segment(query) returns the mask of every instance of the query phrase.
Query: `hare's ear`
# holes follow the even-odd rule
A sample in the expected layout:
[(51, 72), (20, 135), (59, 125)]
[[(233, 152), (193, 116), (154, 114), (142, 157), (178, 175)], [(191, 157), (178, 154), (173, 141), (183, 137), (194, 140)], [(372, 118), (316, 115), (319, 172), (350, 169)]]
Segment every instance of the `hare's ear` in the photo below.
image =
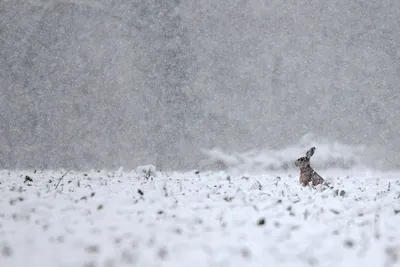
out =
[(313, 155), (315, 151), (315, 147), (313, 147), (309, 149), (306, 153), (306, 157), (309, 158)]

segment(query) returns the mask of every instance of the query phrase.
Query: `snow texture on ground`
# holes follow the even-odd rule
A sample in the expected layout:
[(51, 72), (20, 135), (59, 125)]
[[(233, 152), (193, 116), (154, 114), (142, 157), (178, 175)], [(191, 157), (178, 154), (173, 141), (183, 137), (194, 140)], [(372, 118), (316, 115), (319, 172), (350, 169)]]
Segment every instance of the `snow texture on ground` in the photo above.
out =
[(400, 173), (358, 172), (330, 170), (319, 173), (334, 182), (335, 189), (319, 190), (299, 187), (297, 173), (269, 173), (254, 175), (229, 175), (224, 172), (159, 173), (152, 169), (147, 171), (140, 168), (136, 171), (109, 171), (69, 172), (60, 180), (65, 171), (48, 171), (44, 172), (22, 171), (17, 172), (0, 171), (0, 267), (80, 267), (144, 266), (148, 267), (253, 266), (257, 267), (272, 266), (358, 266), (400, 266)]

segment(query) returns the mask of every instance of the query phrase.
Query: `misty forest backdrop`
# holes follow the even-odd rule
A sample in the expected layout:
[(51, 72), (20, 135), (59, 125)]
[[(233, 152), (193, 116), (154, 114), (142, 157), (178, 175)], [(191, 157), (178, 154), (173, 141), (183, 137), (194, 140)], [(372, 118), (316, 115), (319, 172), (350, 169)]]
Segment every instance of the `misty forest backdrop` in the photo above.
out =
[(28, 0), (2, 0), (0, 6), (0, 168), (110, 168), (121, 167), (132, 168), (142, 164), (153, 164), (162, 169), (196, 169), (205, 157), (202, 149), (220, 148), (225, 151), (245, 151), (257, 148), (280, 149), (297, 143), (304, 135), (309, 134), (350, 145), (364, 145), (368, 148), (363, 155), (369, 163), (379, 162), (386, 168), (400, 166), (399, 86), (400, 82), (400, 0), (381, 1), (347, 0), (332, 1), (302, 0), (203, 0)]

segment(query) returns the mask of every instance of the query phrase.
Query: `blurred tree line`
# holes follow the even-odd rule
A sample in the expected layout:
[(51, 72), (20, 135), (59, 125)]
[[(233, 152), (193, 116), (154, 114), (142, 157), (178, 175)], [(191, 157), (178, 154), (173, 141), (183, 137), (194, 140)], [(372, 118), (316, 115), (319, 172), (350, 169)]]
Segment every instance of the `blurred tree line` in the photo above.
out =
[(373, 154), (366, 156), (372, 159), (390, 156), (390, 161), (395, 163), (400, 150), (399, 124), (400, 40), (400, 1), (368, 2), (357, 0), (342, 0), (334, 2), (306, 1), (290, 1), (234, 0), (227, 4), (222, 1), (113, 0), (109, 1), (73, 0), (32, 0), (28, 1), (0, 1), (0, 167), (7, 168), (96, 168), (133, 167), (151, 162), (161, 168), (197, 168), (202, 159), (201, 148), (219, 147), (234, 151), (266, 146), (274, 148), (287, 145), (309, 132), (351, 144), (366, 144), (377, 148)]

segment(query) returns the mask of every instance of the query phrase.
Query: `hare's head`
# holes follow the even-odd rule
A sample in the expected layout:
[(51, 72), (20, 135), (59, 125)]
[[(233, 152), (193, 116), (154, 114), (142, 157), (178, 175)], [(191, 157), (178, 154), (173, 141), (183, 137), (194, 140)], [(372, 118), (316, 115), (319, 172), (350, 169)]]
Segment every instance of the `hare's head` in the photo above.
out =
[(296, 160), (294, 164), (297, 167), (302, 168), (308, 166), (310, 163), (310, 157), (314, 154), (315, 150), (315, 147), (311, 147), (306, 153), (306, 156), (304, 157), (302, 157)]

